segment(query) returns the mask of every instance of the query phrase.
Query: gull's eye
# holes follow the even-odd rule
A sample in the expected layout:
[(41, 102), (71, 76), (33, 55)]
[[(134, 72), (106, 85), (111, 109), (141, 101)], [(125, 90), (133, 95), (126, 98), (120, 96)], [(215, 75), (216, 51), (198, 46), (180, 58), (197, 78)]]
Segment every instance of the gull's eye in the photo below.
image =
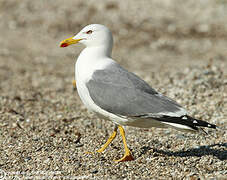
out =
[(90, 34), (94, 31), (90, 30), (86, 32), (86, 34)]

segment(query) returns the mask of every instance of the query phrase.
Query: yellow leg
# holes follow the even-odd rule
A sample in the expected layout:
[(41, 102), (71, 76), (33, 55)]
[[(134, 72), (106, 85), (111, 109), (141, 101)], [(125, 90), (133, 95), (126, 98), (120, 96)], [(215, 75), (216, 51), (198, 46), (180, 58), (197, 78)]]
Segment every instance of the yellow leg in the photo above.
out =
[(118, 160), (114, 160), (117, 162), (131, 161), (134, 160), (134, 159), (131, 154), (130, 150), (128, 149), (125, 136), (125, 132), (122, 126), (119, 125), (118, 127), (121, 135), (122, 137), (122, 138), (124, 145), (125, 152), (124, 156), (120, 159)]
[(103, 146), (103, 147), (96, 151), (100, 153), (103, 152), (114, 139), (116, 137), (117, 131), (117, 126), (115, 126), (114, 131), (107, 141)]
[(73, 90), (76, 90), (76, 81), (74, 79), (72, 82), (73, 86)]

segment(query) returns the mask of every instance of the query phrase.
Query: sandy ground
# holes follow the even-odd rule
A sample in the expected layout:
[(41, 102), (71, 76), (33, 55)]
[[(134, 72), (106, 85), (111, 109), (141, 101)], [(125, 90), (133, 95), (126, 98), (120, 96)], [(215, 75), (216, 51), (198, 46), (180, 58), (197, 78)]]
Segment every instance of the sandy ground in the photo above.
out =
[(121, 163), (116, 163), (112, 160), (119, 158), (123, 155), (123, 147), (120, 136), (116, 138), (109, 148), (101, 154), (86, 155), (85, 151), (95, 151), (105, 142), (114, 127), (112, 123), (99, 119), (82, 105), (76, 91), (72, 91), (72, 82), (74, 74), (74, 65), (76, 58), (83, 47), (79, 45), (62, 49), (58, 47), (60, 41), (75, 34), (84, 26), (91, 23), (98, 23), (107, 25), (113, 32), (115, 42), (113, 57), (123, 66), (137, 74), (158, 90), (176, 100), (188, 109), (190, 115), (216, 124), (222, 128), (226, 128), (227, 120), (227, 31), (227, 1), (202, 0), (198, 1), (168, 0), (114, 1), (57, 0), (53, 1), (7, 0), (0, 0), (0, 39), (1, 43), (0, 56), (0, 179), (42, 179), (179, 179), (225, 179), (227, 175), (227, 141), (226, 130), (206, 130), (209, 135), (184, 133), (169, 129), (142, 129), (126, 127), (127, 142), (136, 161)]

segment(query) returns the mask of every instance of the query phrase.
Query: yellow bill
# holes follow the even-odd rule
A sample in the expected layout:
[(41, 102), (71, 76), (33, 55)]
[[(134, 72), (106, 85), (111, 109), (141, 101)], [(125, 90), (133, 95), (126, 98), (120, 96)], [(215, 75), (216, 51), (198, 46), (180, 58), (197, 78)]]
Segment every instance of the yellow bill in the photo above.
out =
[(71, 37), (69, 38), (64, 40), (60, 43), (60, 47), (66, 47), (72, 44), (76, 44), (77, 43), (81, 40), (83, 39), (73, 39), (73, 37)]

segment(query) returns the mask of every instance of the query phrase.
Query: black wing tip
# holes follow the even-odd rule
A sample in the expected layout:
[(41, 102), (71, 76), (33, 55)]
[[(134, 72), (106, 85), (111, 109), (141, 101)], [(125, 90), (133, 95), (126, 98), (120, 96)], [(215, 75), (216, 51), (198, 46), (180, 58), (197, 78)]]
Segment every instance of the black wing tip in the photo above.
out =
[(208, 123), (208, 128), (218, 129), (217, 128), (217, 126), (213, 124)]
[(178, 124), (185, 125), (195, 130), (199, 130), (201, 126), (202, 127), (217, 129), (217, 126), (213, 124), (209, 123), (205, 121), (196, 119), (191, 117), (187, 115), (182, 115), (184, 116), (177, 117), (167, 116), (163, 116), (158, 118), (154, 118), (154, 119), (165, 122), (174, 123)]
[(210, 128), (217, 129), (217, 126), (214, 124), (209, 123), (205, 121), (196, 119), (191, 117), (187, 115), (180, 118), (184, 119), (182, 118), (187, 117), (188, 120), (192, 121), (193, 125), (199, 127), (205, 127)]

